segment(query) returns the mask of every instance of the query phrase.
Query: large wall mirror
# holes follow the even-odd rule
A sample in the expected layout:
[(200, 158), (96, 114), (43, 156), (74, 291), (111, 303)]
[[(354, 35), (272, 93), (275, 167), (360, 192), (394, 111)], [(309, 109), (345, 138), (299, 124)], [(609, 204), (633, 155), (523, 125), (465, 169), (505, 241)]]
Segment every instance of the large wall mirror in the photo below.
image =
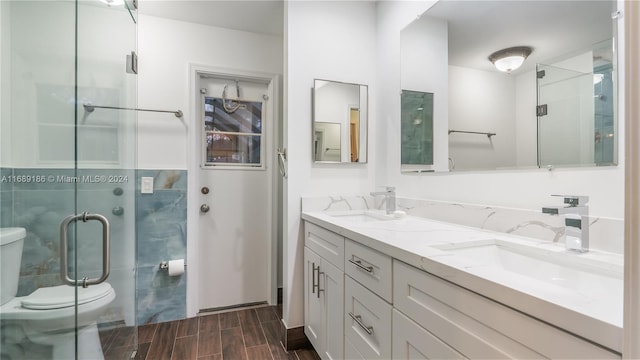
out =
[[(616, 165), (618, 141), (617, 123), (616, 5), (615, 1), (468, 1), (441, 0), (401, 32), (402, 88), (420, 88), (435, 92), (446, 110), (435, 114), (435, 142), (447, 142), (442, 149), (448, 156), (436, 157), (441, 163), (438, 170), (482, 170), (524, 168)], [(506, 55), (525, 54), (525, 60), (518, 69), (508, 64), (501, 72), (494, 53), (514, 47)]]
[(313, 94), (313, 124), (312, 145), (313, 161), (319, 163), (367, 163), (367, 140), (368, 96), (366, 85), (316, 79), (314, 83)]

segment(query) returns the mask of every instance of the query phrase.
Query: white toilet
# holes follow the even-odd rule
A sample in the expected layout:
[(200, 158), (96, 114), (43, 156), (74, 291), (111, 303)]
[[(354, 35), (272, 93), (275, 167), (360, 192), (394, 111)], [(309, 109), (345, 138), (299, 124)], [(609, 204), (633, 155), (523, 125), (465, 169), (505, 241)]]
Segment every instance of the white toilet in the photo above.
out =
[[(53, 360), (75, 359), (76, 310), (75, 303), (75, 287), (65, 285), (41, 288), (24, 297), (16, 297), (23, 243), (26, 233), (24, 228), (1, 228), (0, 233), (1, 276), (0, 291), (1, 298), (0, 315), (3, 336), (2, 351), (3, 358), (18, 359), (25, 357), (24, 350), (20, 344), (25, 337), (33, 343), (53, 346)], [(114, 290), (107, 282), (85, 288), (78, 287), (77, 326), (78, 359), (104, 359), (98, 332), (96, 320), (116, 297)]]

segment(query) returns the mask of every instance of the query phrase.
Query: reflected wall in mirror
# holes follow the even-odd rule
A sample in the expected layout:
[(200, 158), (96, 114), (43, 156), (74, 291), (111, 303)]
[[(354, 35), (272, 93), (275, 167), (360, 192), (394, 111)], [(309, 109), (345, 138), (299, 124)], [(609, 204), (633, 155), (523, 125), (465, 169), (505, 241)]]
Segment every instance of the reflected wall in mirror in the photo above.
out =
[(401, 94), (401, 165), (433, 165), (433, 93), (405, 90), (403, 90)]
[[(613, 165), (617, 164), (616, 78), (616, 21), (611, 15), (616, 8), (616, 1), (461, 1), (441, 0), (401, 32), (402, 88), (408, 88), (405, 82), (412, 81), (411, 88), (421, 86), (412, 79), (420, 76), (425, 83), (420, 87), (446, 91), (446, 101), (439, 97), (448, 111), (435, 114), (436, 141), (447, 138), (448, 146), (440, 150), (449, 156), (449, 165), (437, 163), (446, 161), (447, 157), (435, 151), (436, 168), (443, 170), (481, 170), (551, 166), (590, 166)], [(496, 51), (514, 46), (528, 46), (533, 50), (521, 67), (509, 72), (498, 71), (488, 57)], [(442, 72), (448, 74), (447, 79), (425, 78), (415, 63), (434, 74)], [(539, 70), (547, 70), (541, 78)], [(437, 49), (430, 53), (425, 48)], [(497, 136), (485, 136), (490, 132)]]
[(313, 131), (312, 138), (314, 162), (340, 163), (367, 163), (367, 127), (368, 101), (367, 86), (363, 85), (316, 79), (314, 83), (313, 100)]
[(341, 162), (341, 123), (315, 122), (314, 135), (314, 159), (318, 161)]

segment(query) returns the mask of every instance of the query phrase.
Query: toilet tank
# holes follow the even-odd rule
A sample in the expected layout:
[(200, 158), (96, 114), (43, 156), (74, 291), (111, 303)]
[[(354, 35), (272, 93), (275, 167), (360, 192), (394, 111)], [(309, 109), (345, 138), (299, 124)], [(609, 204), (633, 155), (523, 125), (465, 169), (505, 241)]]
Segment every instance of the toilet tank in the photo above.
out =
[(17, 292), (23, 245), (23, 241), (26, 235), (25, 228), (0, 228), (0, 304), (3, 305), (10, 300), (14, 298)]

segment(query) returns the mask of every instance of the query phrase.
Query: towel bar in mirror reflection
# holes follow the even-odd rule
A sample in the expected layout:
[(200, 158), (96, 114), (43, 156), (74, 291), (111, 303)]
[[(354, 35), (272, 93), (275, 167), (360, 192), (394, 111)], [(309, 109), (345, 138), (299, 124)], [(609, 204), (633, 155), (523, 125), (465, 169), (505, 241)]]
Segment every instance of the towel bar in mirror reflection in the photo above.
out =
[[(501, 0), (472, 1), (440, 0), (401, 31), (401, 85), (403, 89), (424, 90), (438, 94), (434, 106), (435, 143), (439, 144), (434, 158), (436, 171), (451, 171), (446, 159), (455, 158), (455, 170), (495, 170), (558, 167), (612, 166), (618, 163), (619, 142), (617, 114), (618, 102), (618, 50), (623, 44), (618, 43), (617, 29), (621, 24), (615, 16), (619, 2), (612, 0), (537, 1)], [(519, 68), (506, 72), (499, 72), (489, 58), (495, 51), (514, 46), (528, 46), (532, 51)], [(488, 140), (482, 136), (447, 135), (443, 129), (499, 133)]]

